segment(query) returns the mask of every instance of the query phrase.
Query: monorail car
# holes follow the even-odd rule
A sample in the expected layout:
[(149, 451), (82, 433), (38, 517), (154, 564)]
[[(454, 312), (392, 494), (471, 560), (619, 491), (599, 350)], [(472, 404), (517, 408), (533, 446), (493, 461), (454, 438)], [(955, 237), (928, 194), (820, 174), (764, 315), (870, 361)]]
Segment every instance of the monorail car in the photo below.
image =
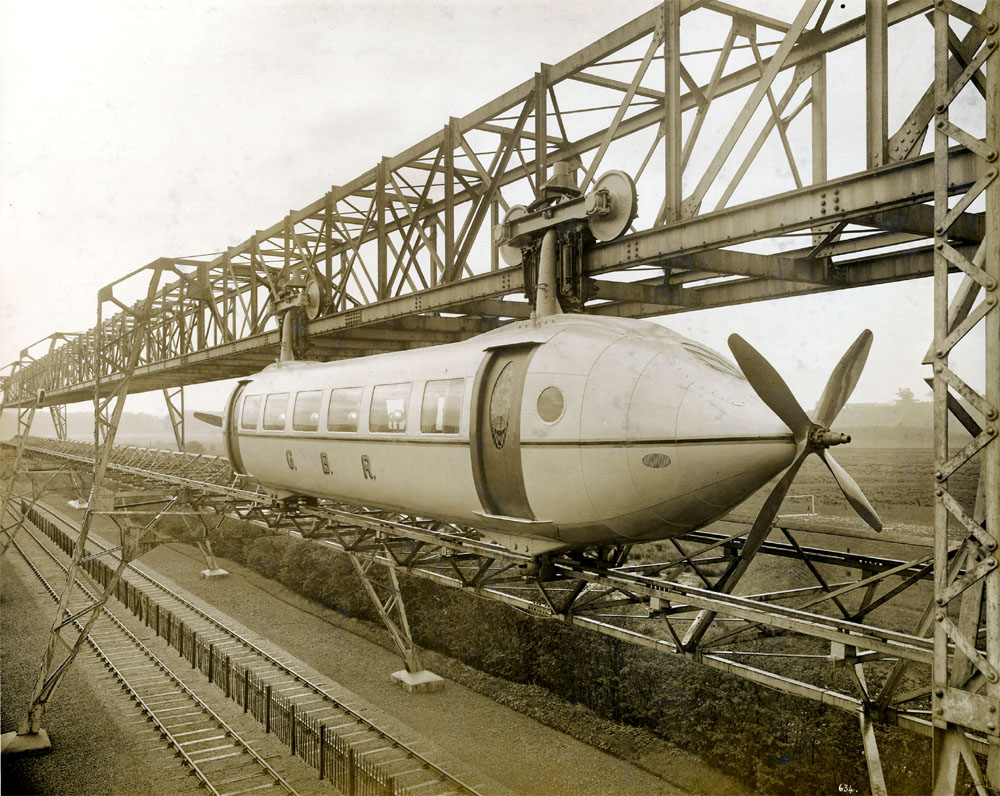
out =
[(508, 548), (533, 555), (572, 548), (639, 542), (685, 534), (720, 517), (789, 465), (797, 452), (792, 432), (758, 396), (736, 366), (713, 350), (651, 322), (569, 314), (558, 314), (512, 324), (464, 342), (330, 363), (279, 362), (240, 384), (230, 398), (223, 423), (229, 457), (236, 470), (251, 474), (278, 497), (315, 496), (474, 526)]

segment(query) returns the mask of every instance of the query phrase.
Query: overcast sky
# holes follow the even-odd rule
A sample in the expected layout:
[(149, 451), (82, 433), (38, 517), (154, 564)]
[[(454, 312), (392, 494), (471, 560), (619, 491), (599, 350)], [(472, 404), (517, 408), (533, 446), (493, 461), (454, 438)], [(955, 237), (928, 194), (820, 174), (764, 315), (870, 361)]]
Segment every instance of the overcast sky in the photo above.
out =
[[(396, 153), (531, 76), (542, 62), (555, 63), (651, 7), (651, 0), (571, 0), (484, 2), (295, 1), (185, 2), (32, 2), (0, 1), (0, 365), (16, 359), (20, 348), (54, 331), (80, 331), (94, 326), (97, 287), (156, 258), (220, 251), (372, 167), (381, 156)], [(722, 351), (731, 331), (740, 332), (770, 358), (807, 407), (816, 401), (831, 367), (863, 327), (875, 330), (875, 346), (854, 400), (891, 402), (900, 386), (926, 396), (920, 360), (929, 343), (932, 285), (922, 281), (675, 316), (663, 322)], [(920, 28), (920, 39), (891, 78), (892, 93), (921, 92), (930, 54)], [(863, 131), (863, 119), (831, 103), (831, 116), (843, 131), (831, 137), (831, 150)], [(831, 71), (831, 91), (853, 74), (847, 91), (863, 91), (863, 51), (855, 50), (848, 68)], [(204, 387), (189, 391), (188, 407), (217, 409), (227, 389)], [(798, 6), (784, 0), (761, 0), (748, 4), (789, 20)], [(162, 412), (162, 401), (156, 396), (130, 398), (129, 409)], [(859, 13), (865, 4), (852, 0), (833, 11), (835, 20)], [(891, 108), (896, 122), (909, 108)], [(970, 347), (981, 357), (981, 338)]]

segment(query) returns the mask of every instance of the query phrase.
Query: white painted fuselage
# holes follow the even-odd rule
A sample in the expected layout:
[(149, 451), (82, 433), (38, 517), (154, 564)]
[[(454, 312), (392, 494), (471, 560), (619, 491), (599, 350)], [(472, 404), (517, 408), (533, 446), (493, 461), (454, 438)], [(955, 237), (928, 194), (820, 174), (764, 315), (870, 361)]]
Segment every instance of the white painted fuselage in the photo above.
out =
[(533, 554), (590, 546), (641, 542), (681, 535), (710, 523), (734, 507), (788, 465), (795, 451), (791, 432), (757, 396), (734, 364), (707, 348), (650, 322), (559, 314), (536, 321), (522, 321), (460, 343), (329, 363), (279, 362), (238, 386), (230, 401), (224, 424), (233, 468), (251, 474), (277, 496), (316, 496), (473, 526), (510, 548)]

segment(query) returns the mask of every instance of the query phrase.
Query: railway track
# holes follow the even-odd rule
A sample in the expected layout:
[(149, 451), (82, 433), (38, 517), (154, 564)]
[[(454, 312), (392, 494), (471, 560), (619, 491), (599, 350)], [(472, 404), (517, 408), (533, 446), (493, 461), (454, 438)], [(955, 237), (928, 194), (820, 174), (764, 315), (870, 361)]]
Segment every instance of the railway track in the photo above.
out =
[[(236, 796), (240, 794), (296, 794), (295, 790), (228, 724), (171, 672), (170, 668), (105, 607), (88, 636), (90, 646), (164, 738), (214, 796)], [(24, 527), (25, 535), (12, 543), (53, 599), (58, 602), (60, 588), (65, 582), (67, 568), (30, 528)], [(77, 582), (66, 606), (67, 616), (71, 617), (94, 601), (95, 595)], [(82, 630), (80, 622), (74, 619), (72, 623)]]
[[(122, 575), (122, 585), (115, 594), (142, 620), (170, 643), (235, 701), (291, 747), (291, 751), (319, 769), (346, 792), (413, 793), (422, 796), (477, 795), (477, 791), (398, 738), (375, 725), (313, 679), (280, 657), (280, 650), (273, 650), (223, 623), (141, 567), (131, 564)], [(75, 542), (77, 530), (73, 520), (48, 506), (37, 504), (28, 512), (28, 520), (68, 554)], [(104, 561), (118, 556), (90, 535), (88, 553), (103, 553), (99, 558), (90, 558), (84, 563), (99, 582), (113, 565)]]

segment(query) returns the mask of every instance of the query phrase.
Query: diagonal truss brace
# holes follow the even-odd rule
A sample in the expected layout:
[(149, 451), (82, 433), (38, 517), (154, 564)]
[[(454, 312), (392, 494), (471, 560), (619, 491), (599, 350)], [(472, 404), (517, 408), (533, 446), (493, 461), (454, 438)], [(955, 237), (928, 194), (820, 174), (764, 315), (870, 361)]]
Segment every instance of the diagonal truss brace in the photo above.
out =
[[(128, 357), (118, 373), (114, 374), (114, 363), (103, 361), (104, 353), (100, 340), (96, 350), (95, 370), (98, 376), (95, 386), (95, 463), (91, 496), (50, 631), (48, 643), (28, 708), (18, 727), (17, 736), (38, 736), (47, 705), (87, 637), (103, 606), (128, 562), (125, 556), (98, 598), (78, 615), (89, 613), (87, 621), (72, 642), (63, 637), (70, 598), (75, 587), (89, 532), (96, 510), (107, 502), (108, 493), (103, 481), (113, 450), (114, 440), (121, 417), (130, 382), (143, 350), (150, 316), (164, 264), (158, 260), (149, 266), (152, 272), (145, 300), (130, 308), (114, 297), (114, 284), (104, 287), (99, 293), (97, 330), (100, 337), (105, 331), (101, 321), (101, 311), (105, 301), (112, 301), (123, 310), (128, 320), (121, 328), (127, 342)], [(106, 374), (119, 376), (114, 392), (106, 398), (101, 397), (101, 377)]]
[(38, 391), (34, 401), (27, 406), (18, 408), (18, 429), (17, 440), (12, 467), (7, 481), (0, 496), (0, 558), (5, 553), (23, 521), (23, 514), (20, 518), (11, 513), (13, 521), (7, 526), (7, 517), (10, 506), (10, 500), (20, 468), (25, 446), (36, 410), (44, 399), (44, 391)]
[[(384, 567), (388, 576), (389, 582), (382, 590), (387, 593), (385, 597), (381, 596), (376, 584), (369, 574), (375, 564), (375, 559), (368, 556), (361, 557), (358, 553), (348, 550), (348, 556), (356, 572), (398, 651), (402, 657), (407, 671), (412, 674), (423, 670), (418, 650), (414, 644), (394, 563), (385, 563)], [(393, 560), (390, 551), (386, 548), (389, 560)]]
[[(933, 366), (935, 429), (935, 564), (934, 605), (925, 616), (925, 623), (933, 626), (934, 654), (932, 674), (933, 792), (938, 795), (957, 792), (961, 764), (981, 795), (1000, 790), (1000, 573), (997, 566), (997, 545), (1000, 540), (1000, 444), (996, 419), (1000, 410), (1000, 311), (997, 307), (1000, 276), (1000, 188), (996, 156), (1000, 145), (1000, 77), (998, 73), (997, 32), (1000, 27), (1000, 1), (988, 0), (982, 15), (950, 0), (937, 0), (933, 13), (935, 37), (934, 126), (934, 238), (934, 343), (926, 361)], [(969, 84), (981, 92), (986, 100), (986, 137), (969, 148), (977, 159), (977, 180), (950, 206), (948, 148), (953, 141), (968, 144), (973, 137), (949, 119), (950, 106)], [(985, 390), (976, 392), (949, 367), (949, 352), (976, 327), (985, 327)], [(985, 197), (985, 235), (971, 260), (953, 249), (948, 241), (957, 218), (983, 193)], [(971, 514), (960, 505), (949, 488), (949, 479), (976, 456), (980, 465), (980, 488), (976, 508)], [(964, 571), (947, 567), (943, 554), (953, 522), (968, 535)], [(973, 436), (973, 441), (955, 454), (949, 448), (948, 418), (958, 403), (951, 391), (965, 399), (967, 405), (954, 413)], [(984, 769), (969, 748), (967, 735), (971, 732), (986, 737), (986, 765)], [(949, 302), (948, 271), (954, 266), (966, 275), (953, 301)], [(950, 22), (955, 19), (971, 28), (959, 46)], [(980, 291), (986, 296), (975, 306)], [(982, 423), (967, 410), (979, 413)]]

